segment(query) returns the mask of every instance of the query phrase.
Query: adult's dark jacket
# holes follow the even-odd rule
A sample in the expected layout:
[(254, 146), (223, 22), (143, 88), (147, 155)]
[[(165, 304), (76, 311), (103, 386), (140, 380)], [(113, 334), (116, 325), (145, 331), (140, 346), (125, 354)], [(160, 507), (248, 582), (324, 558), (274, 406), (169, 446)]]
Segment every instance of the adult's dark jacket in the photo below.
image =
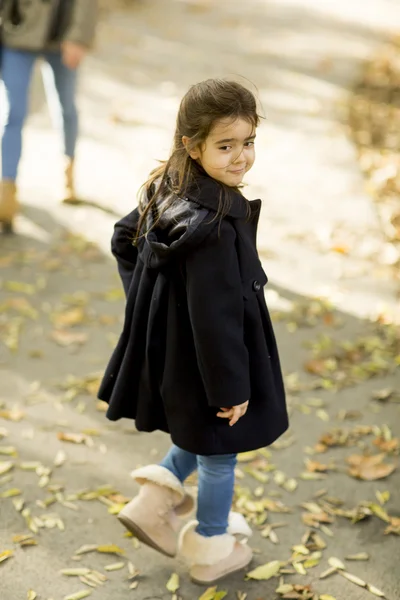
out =
[[(170, 433), (173, 442), (182, 449), (204, 455), (244, 452), (271, 444), (287, 429), (288, 421), (282, 377), (275, 337), (264, 297), (264, 285), (268, 282), (256, 250), (256, 234), (261, 205), (261, 200), (249, 202), (237, 191), (229, 190), (230, 207), (224, 219), (216, 218), (221, 192), (220, 186), (214, 179), (199, 175), (197, 183), (184, 199), (168, 194), (159, 203), (157, 213), (163, 215), (156, 227), (134, 244), (140, 214), (135, 210), (116, 224), (112, 245), (127, 298), (124, 326), (120, 339), (106, 370), (99, 392), (99, 398), (109, 403), (107, 417), (113, 421), (123, 417), (135, 419), (139, 431), (161, 430)], [(215, 416), (220, 408), (242, 404), (250, 400), (247, 413), (231, 428), (226, 420)]]

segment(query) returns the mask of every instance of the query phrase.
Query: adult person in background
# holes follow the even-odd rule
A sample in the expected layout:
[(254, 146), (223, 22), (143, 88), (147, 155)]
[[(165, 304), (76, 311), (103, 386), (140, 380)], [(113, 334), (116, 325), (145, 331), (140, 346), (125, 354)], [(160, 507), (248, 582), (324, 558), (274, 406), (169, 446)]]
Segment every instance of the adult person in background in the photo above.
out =
[(66, 188), (63, 200), (68, 203), (77, 202), (74, 187), (74, 161), (78, 129), (78, 117), (76, 103), (77, 74), (79, 66), (94, 40), (98, 8), (98, 0), (2, 0), (2, 43), (1, 76), (4, 83), (8, 104), (8, 108), (2, 141), (2, 178), (0, 188), (0, 223), (5, 231), (12, 231), (13, 220), (18, 210), (18, 203), (16, 182), (22, 147), (22, 130), (27, 113), (30, 82), (35, 62), (38, 58), (43, 58), (49, 66), (52, 74), (52, 90), (46, 85), (46, 92), (56, 91), (60, 103), (63, 125), (65, 160), (65, 180)]

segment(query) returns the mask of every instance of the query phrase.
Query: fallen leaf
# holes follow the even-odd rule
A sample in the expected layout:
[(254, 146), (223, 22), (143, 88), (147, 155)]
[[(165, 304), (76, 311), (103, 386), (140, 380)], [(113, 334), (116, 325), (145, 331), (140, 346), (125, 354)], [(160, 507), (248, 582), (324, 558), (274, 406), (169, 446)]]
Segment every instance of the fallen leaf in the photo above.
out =
[(268, 580), (278, 574), (280, 569), (280, 562), (276, 560), (260, 566), (246, 574), (246, 579), (264, 580)]
[(4, 289), (8, 291), (19, 293), (23, 293), (29, 295), (33, 295), (36, 293), (36, 289), (34, 285), (28, 283), (15, 281), (5, 281), (3, 285)]
[(21, 410), (17, 408), (14, 408), (10, 410), (0, 410), (0, 418), (1, 418), (15, 422), (19, 422), (20, 421), (25, 417), (25, 413)]
[(100, 553), (111, 554), (125, 554), (125, 551), (118, 546), (113, 544), (109, 545), (101, 545), (96, 547), (96, 551)]
[(7, 473), (13, 469), (14, 467), (14, 463), (9, 461), (0, 461), (0, 476), (1, 476)]
[(370, 592), (378, 597), (385, 598), (385, 596), (384, 592), (383, 592), (374, 586), (367, 584), (367, 588), (369, 592)]
[(345, 556), (346, 560), (353, 561), (364, 561), (369, 560), (369, 556), (366, 552), (362, 552), (354, 555)]
[(7, 550), (0, 552), (0, 563), (1, 563), (12, 557), (14, 554), (15, 553), (11, 550)]
[(319, 600), (336, 600), (336, 598), (331, 595), (327, 594), (324, 594), (319, 596)]
[(64, 569), (60, 571), (60, 573), (66, 576), (79, 576), (86, 575), (90, 573), (90, 569), (86, 568), (74, 568), (70, 569)]
[(36, 600), (37, 598), (38, 597), (36, 592), (32, 590), (29, 590), (27, 593), (27, 600)]
[(64, 597), (64, 600), (82, 600), (85, 598), (86, 598), (92, 594), (93, 593), (89, 590), (82, 590), (74, 594)]
[(334, 557), (330, 557), (328, 560), (329, 565), (333, 568), (340, 570), (345, 570), (345, 566), (343, 562), (339, 559)]
[(341, 575), (351, 582), (360, 587), (366, 588), (367, 584), (367, 583), (358, 577), (349, 573), (345, 571), (339, 571)]
[(348, 457), (346, 461), (350, 466), (349, 473), (352, 477), (368, 481), (373, 481), (387, 477), (396, 469), (396, 465), (383, 463), (386, 454), (381, 454), (372, 456), (354, 455)]
[(384, 533), (385, 535), (392, 534), (400, 535), (400, 518), (396, 517), (391, 517), (390, 520), (390, 525), (386, 528)]
[(118, 563), (113, 563), (104, 567), (105, 570), (108, 571), (115, 571), (124, 568), (125, 564), (124, 562), (116, 562)]
[(72, 332), (68, 330), (58, 329), (51, 332), (50, 337), (59, 345), (63, 347), (67, 347), (73, 345), (82, 345), (86, 343), (88, 339), (88, 334), (81, 332)]
[(85, 321), (86, 317), (86, 313), (84, 307), (77, 306), (58, 313), (52, 315), (52, 321), (57, 328), (57, 329), (61, 329), (65, 327), (72, 327), (81, 324)]
[(87, 443), (88, 439), (88, 435), (80, 434), (60, 432), (58, 433), (57, 434), (57, 438), (61, 441), (69, 442), (71, 443), (80, 444)]
[(172, 573), (166, 585), (166, 589), (170, 592), (172, 593), (176, 593), (180, 586), (180, 583), (178, 574), (174, 573)]

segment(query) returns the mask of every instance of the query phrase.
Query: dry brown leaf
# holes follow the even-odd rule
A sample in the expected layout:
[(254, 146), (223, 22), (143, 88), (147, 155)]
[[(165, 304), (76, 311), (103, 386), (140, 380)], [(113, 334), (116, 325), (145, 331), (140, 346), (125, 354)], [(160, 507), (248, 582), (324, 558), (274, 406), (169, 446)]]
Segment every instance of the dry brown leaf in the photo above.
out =
[(61, 329), (65, 327), (70, 327), (81, 324), (85, 321), (86, 317), (86, 313), (84, 308), (80, 306), (70, 308), (62, 312), (52, 315), (52, 320), (57, 329)]
[(396, 468), (395, 464), (382, 463), (385, 458), (385, 454), (381, 454), (372, 456), (354, 455), (348, 457), (346, 461), (350, 466), (349, 473), (352, 477), (368, 481), (372, 481), (388, 477)]
[(8, 420), (15, 422), (19, 422), (20, 421), (25, 417), (25, 413), (21, 410), (17, 408), (14, 408), (10, 410), (0, 410), (0, 418)]
[(70, 433), (62, 432), (58, 432), (57, 434), (57, 438), (61, 441), (63, 441), (78, 444), (87, 444), (89, 437), (83, 434)]
[(86, 343), (88, 339), (88, 334), (81, 332), (72, 332), (68, 330), (58, 329), (53, 331), (52, 331), (50, 335), (51, 339), (61, 346), (66, 347), (73, 345), (82, 345)]
[(373, 440), (373, 444), (382, 452), (389, 453), (397, 453), (400, 448), (400, 438), (393, 438), (387, 441), (384, 437), (379, 437)]
[(392, 534), (400, 535), (400, 518), (398, 517), (391, 517), (389, 526), (385, 529), (385, 535)]

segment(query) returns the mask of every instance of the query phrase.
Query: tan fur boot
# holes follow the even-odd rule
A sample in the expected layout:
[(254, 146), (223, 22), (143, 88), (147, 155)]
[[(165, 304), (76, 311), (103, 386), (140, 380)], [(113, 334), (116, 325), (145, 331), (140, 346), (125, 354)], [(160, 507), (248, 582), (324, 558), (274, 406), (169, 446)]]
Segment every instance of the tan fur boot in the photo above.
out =
[(15, 182), (12, 180), (5, 179), (0, 182), (0, 223), (5, 233), (12, 232), (13, 226), (13, 220), (17, 213), (19, 207), (17, 197), (17, 191)]
[(251, 562), (253, 554), (251, 548), (245, 543), (241, 543), (230, 533), (209, 537), (205, 537), (196, 532), (197, 521), (192, 521), (185, 526), (180, 534), (179, 545), (179, 552), (182, 557), (188, 564), (190, 568), (190, 577), (195, 583), (207, 585), (215, 583), (224, 577), (230, 574), (243, 569)]
[(131, 475), (141, 486), (139, 494), (124, 507), (118, 516), (119, 521), (142, 542), (156, 550), (168, 556), (173, 557), (177, 555), (178, 533), (181, 526), (178, 516), (184, 516), (190, 513), (194, 506), (193, 498), (187, 494), (179, 480), (167, 469), (159, 465), (150, 465), (133, 471)]
[(74, 159), (66, 157), (65, 168), (65, 194), (62, 202), (69, 204), (79, 204), (79, 200), (76, 195), (74, 175)]

